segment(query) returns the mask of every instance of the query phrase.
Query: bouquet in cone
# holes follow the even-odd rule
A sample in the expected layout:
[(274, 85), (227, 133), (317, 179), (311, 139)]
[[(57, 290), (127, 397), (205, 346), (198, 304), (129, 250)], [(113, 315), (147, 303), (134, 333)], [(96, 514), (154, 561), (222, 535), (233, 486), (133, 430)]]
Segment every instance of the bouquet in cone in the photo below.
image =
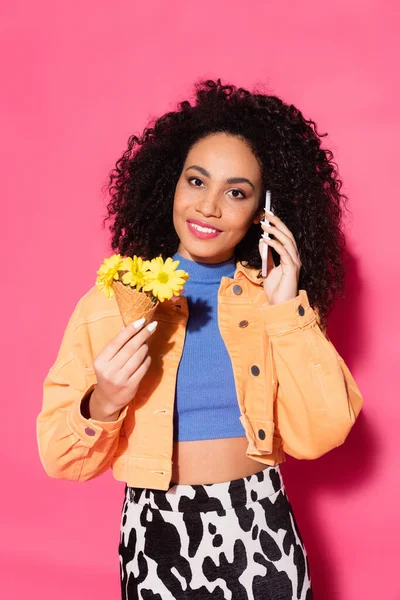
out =
[(115, 294), (125, 327), (136, 320), (144, 317), (148, 323), (152, 318), (159, 302), (170, 299), (174, 296), (179, 296), (189, 275), (183, 270), (176, 269), (180, 262), (169, 257), (164, 261), (160, 255), (152, 260), (144, 260), (136, 255), (132, 257), (123, 257), (119, 253), (105, 259), (97, 272), (96, 286), (110, 298)]

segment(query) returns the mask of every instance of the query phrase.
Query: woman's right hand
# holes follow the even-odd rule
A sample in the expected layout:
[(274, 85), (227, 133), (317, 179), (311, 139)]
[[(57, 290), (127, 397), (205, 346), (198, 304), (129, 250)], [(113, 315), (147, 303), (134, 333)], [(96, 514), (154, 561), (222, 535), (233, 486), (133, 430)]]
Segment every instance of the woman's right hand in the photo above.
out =
[(95, 358), (93, 364), (97, 380), (97, 384), (89, 399), (89, 412), (91, 418), (101, 421), (111, 421), (117, 419), (120, 411), (134, 398), (141, 380), (147, 372), (151, 362), (151, 358), (148, 354), (148, 346), (147, 341), (157, 327), (157, 321), (152, 322), (142, 330), (145, 319), (140, 319), (123, 328), (104, 348)]

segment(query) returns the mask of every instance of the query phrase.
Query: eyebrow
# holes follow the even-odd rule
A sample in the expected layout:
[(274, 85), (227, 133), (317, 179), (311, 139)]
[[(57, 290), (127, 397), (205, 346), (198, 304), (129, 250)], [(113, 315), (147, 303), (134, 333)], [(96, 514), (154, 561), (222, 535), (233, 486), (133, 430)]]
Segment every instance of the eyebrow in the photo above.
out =
[[(250, 184), (255, 191), (255, 187), (249, 179), (240, 177), (232, 177), (234, 178), (229, 178), (225, 180), (225, 183), (233, 184), (238, 183), (246, 183)], [(209, 178), (211, 177), (207, 170), (197, 165), (192, 165), (186, 169), (187, 172), (187, 170), (192, 168), (197, 170), (205, 176)]]

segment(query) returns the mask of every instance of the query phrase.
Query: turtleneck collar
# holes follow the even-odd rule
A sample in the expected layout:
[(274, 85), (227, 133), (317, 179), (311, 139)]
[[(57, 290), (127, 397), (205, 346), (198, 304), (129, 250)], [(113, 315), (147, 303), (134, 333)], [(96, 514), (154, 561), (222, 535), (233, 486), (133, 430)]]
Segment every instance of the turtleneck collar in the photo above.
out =
[(190, 276), (190, 281), (206, 281), (210, 283), (215, 282), (219, 282), (223, 276), (233, 277), (236, 267), (236, 260), (234, 256), (230, 259), (226, 261), (218, 263), (205, 263), (193, 261), (182, 256), (177, 251), (173, 256), (173, 260), (179, 260), (179, 264), (178, 269), (184, 269)]

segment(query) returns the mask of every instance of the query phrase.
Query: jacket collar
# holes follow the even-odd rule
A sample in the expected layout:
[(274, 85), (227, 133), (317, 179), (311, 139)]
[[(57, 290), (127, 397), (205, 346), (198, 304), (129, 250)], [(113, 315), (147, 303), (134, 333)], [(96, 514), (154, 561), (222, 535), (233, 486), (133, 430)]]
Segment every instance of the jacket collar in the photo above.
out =
[(260, 270), (249, 266), (247, 264), (243, 265), (240, 261), (236, 261), (236, 270), (234, 276), (235, 279), (239, 279), (245, 277), (252, 282), (260, 286), (262, 285), (262, 278), (257, 276), (262, 272)]

